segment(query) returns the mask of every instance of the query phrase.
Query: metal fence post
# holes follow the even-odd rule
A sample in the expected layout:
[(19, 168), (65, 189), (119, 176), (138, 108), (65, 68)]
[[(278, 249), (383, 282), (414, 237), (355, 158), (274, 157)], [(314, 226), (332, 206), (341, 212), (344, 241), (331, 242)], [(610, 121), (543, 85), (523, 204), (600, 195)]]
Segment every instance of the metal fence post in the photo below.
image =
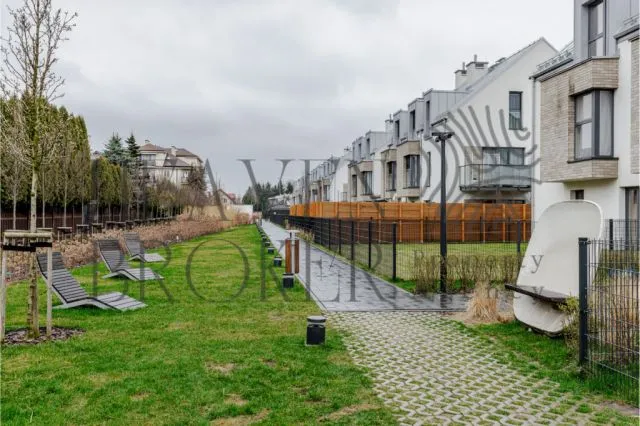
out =
[(520, 255), (521, 253), (522, 231), (522, 221), (518, 220), (516, 223), (516, 244), (517, 254)]
[(368, 268), (371, 269), (372, 261), (372, 224), (371, 219), (368, 223)]
[(609, 244), (609, 249), (612, 250), (614, 249), (614, 223), (613, 219), (609, 219)]
[(329, 250), (331, 250), (332, 234), (331, 229), (332, 219), (327, 219), (328, 225), (328, 246)]
[(351, 261), (354, 261), (355, 257), (355, 222), (353, 219), (351, 222), (351, 231), (350, 240), (351, 250), (350, 257)]
[(324, 228), (323, 223), (324, 225), (324, 221), (321, 217), (319, 220), (318, 218), (320, 231), (319, 234), (320, 234), (319, 243), (322, 246), (324, 246)]
[(588, 238), (579, 238), (579, 324), (579, 361), (580, 365), (584, 365), (587, 359), (588, 349), (588, 266)]
[(396, 281), (397, 275), (397, 223), (394, 222), (392, 225), (392, 280)]
[(339, 219), (338, 222), (338, 252), (341, 256), (342, 252), (341, 248), (342, 246), (342, 220)]

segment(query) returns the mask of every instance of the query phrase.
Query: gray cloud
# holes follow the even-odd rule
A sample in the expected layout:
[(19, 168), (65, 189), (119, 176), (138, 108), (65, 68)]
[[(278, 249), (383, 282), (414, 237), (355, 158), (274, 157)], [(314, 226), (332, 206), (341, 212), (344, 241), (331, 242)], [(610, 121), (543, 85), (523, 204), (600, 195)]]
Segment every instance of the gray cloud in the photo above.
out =
[[(72, 111), (86, 117), (93, 146), (100, 149), (113, 131), (127, 134), (132, 130), (141, 141), (149, 137), (155, 144), (183, 146), (210, 159), (228, 190), (242, 193), (250, 181), (237, 158), (255, 158), (258, 179), (275, 179), (281, 169), (275, 158), (325, 157), (340, 153), (346, 145), (369, 129), (382, 129), (386, 117), (431, 87), (450, 88), (453, 84), (453, 70), (476, 54), (490, 62), (507, 55), (543, 35), (559, 48), (572, 38), (572, 2), (551, 0), (520, 4), (511, 0), (476, 1), (468, 0), (433, 1), (417, 0), (288, 0), (268, 1), (152, 0), (93, 2), (58, 0), (58, 6), (79, 11), (78, 25), (61, 51), (60, 72), (66, 77), (65, 96), (61, 101)], [(302, 164), (290, 166), (288, 177), (295, 177)]]

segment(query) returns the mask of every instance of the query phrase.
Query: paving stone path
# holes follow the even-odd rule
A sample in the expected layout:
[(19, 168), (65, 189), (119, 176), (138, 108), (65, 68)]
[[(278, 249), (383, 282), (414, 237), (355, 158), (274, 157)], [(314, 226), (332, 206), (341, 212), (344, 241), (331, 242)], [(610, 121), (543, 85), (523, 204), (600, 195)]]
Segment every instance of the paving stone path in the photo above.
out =
[(395, 411), (400, 424), (407, 425), (435, 424), (540, 425), (611, 424), (612, 412), (595, 410), (575, 396), (558, 391), (558, 385), (550, 380), (541, 380), (498, 361), (494, 347), (481, 338), (461, 331), (458, 325), (436, 313), (418, 312), (340, 312), (329, 314), (329, 325), (341, 330), (350, 353), (356, 363), (368, 370), (378, 396)]
[[(481, 338), (465, 332), (454, 322), (446, 319), (438, 312), (450, 310), (464, 310), (466, 303), (464, 296), (451, 298), (426, 298), (414, 296), (311, 245), (302, 242), (300, 280), (306, 285), (317, 304), (329, 317), (329, 327), (337, 327), (345, 337), (345, 342), (355, 362), (366, 369), (372, 380), (377, 395), (396, 412), (399, 423), (405, 425), (440, 424), (533, 425), (618, 424), (612, 421), (613, 412), (596, 409), (578, 398), (559, 391), (557, 383), (536, 378), (498, 360), (496, 348)], [(287, 234), (281, 228), (265, 221), (263, 228), (277, 246)]]

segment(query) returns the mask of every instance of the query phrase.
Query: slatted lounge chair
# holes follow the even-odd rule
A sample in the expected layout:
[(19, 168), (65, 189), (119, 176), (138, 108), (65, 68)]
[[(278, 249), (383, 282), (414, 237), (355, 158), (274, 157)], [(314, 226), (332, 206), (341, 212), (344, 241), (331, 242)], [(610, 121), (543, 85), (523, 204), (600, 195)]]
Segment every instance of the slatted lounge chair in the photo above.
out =
[(143, 245), (141, 241), (138, 233), (125, 233), (124, 236), (125, 245), (128, 252), (131, 257), (131, 260), (137, 260), (148, 263), (159, 262), (165, 261), (164, 257), (159, 254), (155, 253), (145, 253)]
[(118, 240), (112, 239), (105, 239), (101, 240), (97, 240), (100, 255), (110, 273), (102, 278), (110, 278), (120, 276), (135, 281), (158, 280), (164, 278), (157, 274), (149, 268), (144, 267), (142, 262), (139, 267), (132, 267), (127, 261), (123, 252), (120, 247)]
[[(144, 303), (121, 293), (117, 292), (113, 292), (95, 297), (89, 295), (79, 284), (76, 280), (65, 267), (62, 256), (60, 252), (54, 252), (52, 255), (52, 288), (57, 297), (62, 301), (62, 305), (55, 306), (55, 309), (64, 309), (82, 306), (93, 306), (103, 309), (113, 309), (121, 311), (139, 309), (147, 306)], [(37, 257), (38, 265), (41, 273), (45, 280), (47, 279), (47, 254), (39, 254)]]

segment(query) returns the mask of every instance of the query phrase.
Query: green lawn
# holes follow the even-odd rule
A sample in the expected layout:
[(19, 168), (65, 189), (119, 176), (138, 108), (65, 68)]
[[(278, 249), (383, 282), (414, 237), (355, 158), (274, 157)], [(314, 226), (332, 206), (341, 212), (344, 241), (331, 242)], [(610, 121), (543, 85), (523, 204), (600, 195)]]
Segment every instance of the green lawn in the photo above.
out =
[(577, 395), (588, 395), (638, 406), (638, 389), (634, 387), (624, 386), (616, 380), (615, 376), (603, 374), (598, 377), (582, 375), (576, 361), (574, 350), (568, 347), (562, 338), (554, 339), (529, 331), (526, 326), (514, 321), (506, 324), (481, 325), (471, 327), (472, 332), (477, 333), (506, 349), (498, 352), (511, 364), (537, 374), (541, 377), (547, 377), (559, 383), (561, 392), (571, 392)]
[[(353, 365), (338, 335), (329, 328), (325, 347), (305, 347), (306, 316), (318, 313), (318, 309), (299, 286), (283, 295), (270, 277), (261, 287), (261, 240), (255, 226), (244, 227), (172, 246), (171, 264), (152, 268), (164, 276), (171, 300), (156, 282), (145, 284), (145, 309), (122, 313), (89, 309), (54, 311), (54, 325), (83, 328), (86, 333), (64, 342), (2, 348), (1, 411), (3, 424), (103, 424), (217, 424), (243, 424), (254, 421), (266, 424), (305, 424), (323, 421), (336, 424), (391, 424), (395, 420), (373, 395), (370, 382), (359, 368)], [(26, 285), (20, 284), (8, 290), (8, 330), (24, 326), (26, 306)], [(98, 292), (123, 291), (123, 281), (99, 279)], [(74, 270), (73, 275), (89, 289), (93, 270), (90, 266)], [(239, 250), (229, 243), (234, 242), (243, 251), (248, 268), (246, 287), (240, 290), (246, 268)], [(191, 287), (186, 277), (186, 263), (191, 254)], [(140, 289), (133, 284), (128, 294), (138, 298)], [(44, 315), (44, 291), (41, 298), (41, 314)], [(272, 256), (265, 256), (265, 263), (270, 265)]]

